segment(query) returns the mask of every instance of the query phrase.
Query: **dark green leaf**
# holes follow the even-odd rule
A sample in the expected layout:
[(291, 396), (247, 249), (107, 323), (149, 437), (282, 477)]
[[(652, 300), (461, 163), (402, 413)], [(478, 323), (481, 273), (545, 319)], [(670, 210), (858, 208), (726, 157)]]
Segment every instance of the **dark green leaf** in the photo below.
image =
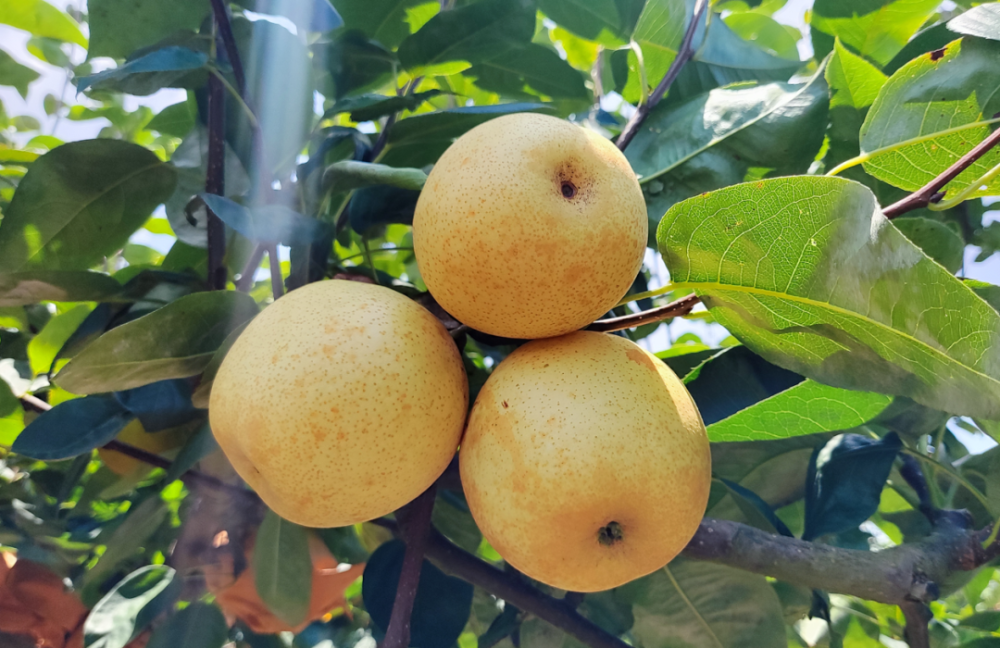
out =
[(305, 528), (283, 519), (269, 509), (259, 529), (252, 558), (256, 589), (262, 600), (274, 614), (290, 625), (296, 625), (304, 620), (309, 609), (312, 578), (312, 564), (309, 550), (307, 532)]
[(326, 168), (323, 175), (322, 183), (324, 191), (337, 192), (375, 185), (385, 185), (420, 192), (428, 176), (422, 170), (413, 168), (400, 168), (370, 163), (347, 160), (334, 163)]
[(817, 57), (823, 57), (832, 49), (834, 37), (839, 37), (843, 43), (864, 57), (874, 61), (881, 66), (889, 62), (893, 57), (922, 26), (938, 7), (940, 0), (816, 0), (812, 8), (810, 23), (813, 45)]
[(340, 100), (349, 95), (374, 90), (382, 86), (391, 77), (393, 69), (398, 66), (394, 54), (385, 49), (379, 44), (366, 38), (363, 34), (357, 31), (338, 32), (331, 42), (322, 46), (322, 55), (332, 88), (325, 90), (325, 94)]
[(967, 279), (963, 282), (981, 298), (993, 307), (995, 310), (1000, 311), (1000, 286), (997, 286), (976, 280)]
[(535, 22), (535, 8), (526, 0), (483, 0), (475, 3), (437, 14), (414, 34), (406, 38), (399, 46), (399, 58), (403, 66), (415, 74), (422, 74), (426, 70), (439, 71), (442, 63), (461, 62), (448, 67), (447, 72), (455, 72), (465, 67), (464, 63), (478, 63), (502, 54), (518, 44), (529, 42), (534, 34)]
[(970, 640), (962, 643), (958, 648), (1000, 648), (1000, 637), (991, 636), (987, 636)]
[(412, 111), (430, 98), (441, 94), (441, 90), (438, 89), (391, 97), (378, 94), (367, 94), (340, 99), (328, 110), (324, 114), (324, 119), (346, 112), (350, 113), (351, 120), (357, 122), (371, 121), (404, 110)]
[(550, 18), (561, 26), (582, 37), (612, 47), (619, 47), (627, 43), (645, 2), (625, 0), (539, 0), (539, 8)]
[[(415, 648), (451, 648), (462, 632), (469, 617), (473, 596), (473, 587), (460, 579), (446, 575), (425, 559), (422, 566), (411, 618), (411, 639), (409, 645)], [(371, 556), (366, 565), (362, 586), (362, 594), (365, 606), (375, 624), (384, 631), (388, 626), (391, 615), (405, 551), (405, 543), (399, 540), (392, 540), (381, 545)]]
[(190, 382), (186, 379), (160, 381), (123, 391), (116, 392), (114, 396), (123, 407), (139, 419), (145, 431), (151, 433), (182, 425), (202, 416), (204, 412), (194, 407), (191, 401), (192, 392)]
[(993, 40), (1000, 40), (1000, 3), (990, 2), (972, 8), (949, 21), (946, 26), (950, 31), (966, 35), (970, 35)]
[(990, 632), (1000, 631), (1000, 611), (992, 611), (988, 611), (975, 613), (961, 620), (960, 625)]
[(397, 122), (389, 134), (387, 151), (380, 161), (391, 166), (400, 167), (422, 167), (435, 161), (453, 141), (472, 128), (491, 119), (507, 114), (522, 112), (548, 112), (552, 109), (545, 104), (533, 103), (511, 103), (491, 105), (464, 107), (417, 115)]
[(892, 222), (910, 241), (923, 250), (925, 254), (939, 263), (952, 273), (958, 271), (963, 265), (964, 252), (965, 244), (961, 237), (951, 228), (941, 222), (922, 217), (895, 218)]
[(727, 648), (783, 648), (787, 646), (781, 606), (774, 591), (764, 577), (715, 564), (678, 558), (662, 569), (617, 589), (616, 596), (632, 603), (635, 620), (631, 633), (642, 646), (671, 646), (681, 637), (688, 646), (713, 646)]
[(197, 387), (192, 394), (192, 404), (202, 409), (208, 409), (211, 390), (217, 372), (229, 350), (249, 323), (248, 321), (233, 329), (214, 352), (211, 359), (204, 369)]
[(434, 528), (438, 530), (450, 540), (467, 551), (475, 553), (482, 541), (482, 535), (471, 514), (467, 504), (461, 495), (448, 490), (442, 489), (439, 493), (433, 510), (432, 521)]
[[(1000, 42), (970, 38), (949, 43), (943, 52), (922, 56), (905, 65), (886, 82), (869, 112), (862, 128), (860, 141), (865, 171), (874, 177), (907, 191), (914, 191), (929, 182), (990, 134), (992, 127), (982, 122), (993, 117), (1000, 109)], [(1000, 151), (994, 149), (986, 153), (948, 184), (947, 196), (953, 196), (974, 183), (1000, 161)], [(996, 194), (1000, 189), (1000, 180), (995, 178), (973, 189), (968, 197)]]
[(252, 241), (279, 243), (286, 245), (307, 245), (328, 235), (331, 225), (302, 215), (285, 206), (276, 204), (247, 208), (222, 196), (203, 193), (199, 196), (224, 223)]
[(0, 85), (10, 86), (15, 88), (23, 98), (27, 99), (28, 85), (33, 81), (39, 77), (39, 74), (30, 68), (19, 63), (5, 51), (0, 50)]
[(785, 524), (774, 512), (771, 506), (755, 493), (735, 482), (725, 479), (720, 479), (737, 505), (751, 525), (773, 534), (776, 533), (788, 537), (793, 537), (792, 533)]
[(43, 0), (20, 0), (0, 3), (0, 24), (6, 24), (18, 29), (24, 30), (35, 36), (55, 39), (76, 44), (86, 48), (87, 40), (81, 32), (77, 24), (65, 13)]
[[(191, 72), (204, 68), (208, 60), (207, 54), (178, 46), (168, 46), (131, 60), (121, 66), (77, 79), (76, 86), (78, 93), (88, 89), (119, 92), (135, 95), (148, 95), (165, 88), (188, 87), (184, 80), (192, 81)], [(197, 85), (204, 81), (203, 77), (192, 80)]]
[(193, 602), (170, 618), (155, 630), (147, 644), (147, 648), (221, 648), (228, 640), (228, 624), (222, 612), (215, 605), (199, 602)]
[(252, 298), (242, 293), (227, 291), (195, 293), (179, 299), (145, 316), (109, 331), (88, 346), (60, 371), (55, 380), (60, 386), (74, 393), (95, 393), (124, 390), (162, 380), (196, 375), (203, 370), (216, 350), (231, 331), (256, 315), (258, 308)]
[[(182, 591), (182, 579), (177, 577), (174, 569), (161, 565), (149, 565), (129, 574), (96, 604), (84, 623), (84, 641), (87, 648), (122, 648), (139, 634), (162, 612), (171, 607)], [(179, 646), (188, 644), (175, 644)]]
[(388, 48), (395, 48), (411, 33), (408, 11), (418, 5), (425, 4), (426, 0), (333, 0), (333, 4), (343, 19), (345, 28), (351, 30), (359, 30), (367, 36)]
[(486, 90), (514, 96), (523, 96), (525, 87), (552, 98), (591, 99), (591, 94), (584, 83), (584, 77), (555, 52), (543, 46), (532, 43), (519, 44), (465, 70), (464, 74), (475, 77), (478, 86)]
[(339, 561), (351, 564), (358, 564), (367, 562), (370, 554), (362, 544), (355, 526), (324, 528), (314, 530), (330, 551)]
[(189, 102), (185, 101), (168, 106), (159, 112), (145, 127), (148, 130), (156, 131), (173, 137), (184, 138), (195, 125), (195, 115)]
[(210, 454), (220, 449), (208, 424), (206, 423), (190, 438), (173, 461), (164, 478), (165, 483), (169, 483), (179, 478), (188, 470), (194, 467), (196, 463)]
[(805, 85), (771, 84), (749, 88), (718, 89), (677, 106), (658, 107), (643, 124), (625, 153), (643, 186), (652, 233), (665, 211), (677, 202), (694, 195), (743, 181), (752, 167), (774, 169), (779, 173), (805, 173), (822, 143), (822, 134), (827, 115), (828, 91), (821, 70)]
[(363, 188), (354, 193), (348, 207), (348, 218), (352, 229), (360, 234), (365, 234), (375, 227), (393, 223), (412, 224), (415, 206), (419, 195), (419, 191), (377, 186)]
[(0, 307), (34, 304), (44, 301), (69, 302), (80, 301), (104, 301), (117, 296), (122, 290), (122, 286), (114, 279), (106, 275), (95, 272), (79, 271), (58, 271), (37, 270), (31, 271), (0, 274)]
[(211, 11), (209, 4), (200, 0), (177, 0), (167, 3), (156, 0), (89, 0), (87, 5), (91, 39), (88, 57), (107, 56), (113, 58), (125, 58), (138, 49), (152, 45), (180, 30), (193, 30), (199, 27), (203, 18)]
[(663, 218), (658, 233), (659, 247), (677, 289), (695, 289), (718, 321), (758, 355), (830, 386), (906, 396), (935, 409), (985, 418), (1000, 418), (1000, 381), (995, 373), (1000, 364), (1000, 316), (946, 270), (926, 257), (882, 216), (871, 192), (861, 184), (830, 177), (799, 177), (767, 180), (730, 187), (677, 205)]
[(12, 446), (12, 451), (21, 455), (47, 461), (65, 459), (89, 452), (113, 439), (134, 417), (113, 398), (102, 396), (92, 396), (64, 402), (35, 418), (19, 435)]
[(902, 446), (898, 435), (891, 433), (881, 439), (873, 439), (859, 434), (844, 434), (836, 436), (825, 445), (816, 449), (811, 460), (806, 483), (806, 511), (805, 528), (802, 539), (809, 540), (828, 534), (836, 534), (857, 527), (877, 510), (881, 494), (897, 454)]
[(904, 65), (920, 55), (939, 49), (955, 39), (955, 34), (947, 28), (946, 23), (938, 23), (919, 32), (904, 46), (882, 70), (887, 75), (892, 75)]
[(143, 224), (155, 207), (168, 198), (176, 183), (175, 172), (149, 150), (131, 143), (109, 139), (99, 139), (75, 142), (59, 146), (36, 160), (20, 182), (0, 227), (0, 271), (12, 272), (29, 267), (70, 270), (85, 269), (124, 246), (131, 234)]

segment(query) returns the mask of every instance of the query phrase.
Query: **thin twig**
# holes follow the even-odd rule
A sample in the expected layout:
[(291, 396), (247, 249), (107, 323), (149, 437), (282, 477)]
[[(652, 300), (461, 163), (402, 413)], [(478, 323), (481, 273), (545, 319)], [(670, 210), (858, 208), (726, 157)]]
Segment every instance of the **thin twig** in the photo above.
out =
[(591, 331), (606, 332), (613, 332), (637, 327), (646, 324), (670, 319), (688, 314), (701, 300), (694, 293), (663, 306), (619, 317), (595, 321), (586, 329)]
[(899, 605), (905, 617), (904, 637), (910, 648), (930, 648), (929, 630), (928, 625), (933, 617), (930, 609), (926, 604), (918, 602), (909, 602)]
[(252, 287), (257, 268), (259, 267), (266, 249), (266, 245), (262, 243), (257, 243), (254, 248), (236, 283), (236, 289), (241, 292), (248, 292)]
[(925, 186), (882, 210), (885, 216), (891, 219), (913, 210), (924, 207), (933, 202), (939, 201), (945, 194), (941, 190), (951, 181), (993, 148), (1000, 142), (1000, 127), (990, 135)]
[(211, 0), (214, 17), (218, 28), (219, 34), (225, 49), (240, 93), (245, 94), (245, 77), (241, 59), (232, 28), (228, 9), (225, 0)]
[[(223, 85), (215, 75), (210, 75), (208, 79), (208, 156), (205, 189), (207, 193), (223, 196), (225, 187), (225, 104), (225, 93)], [(206, 204), (207, 220), (208, 262), (208, 280), (210, 288), (216, 290), (226, 289), (227, 273), (224, 263), (225, 247), (225, 227), (218, 217)]]
[[(376, 160), (386, 145), (389, 132), (398, 118), (399, 112), (394, 112), (388, 117), (384, 126), (370, 154), (371, 160)], [(412, 94), (417, 86), (424, 77), (415, 77), (410, 81), (405, 89), (402, 93), (402, 96), (408, 96)]]
[(273, 299), (277, 300), (284, 294), (283, 287), (283, 281), (281, 269), (281, 263), (278, 255), (276, 243), (271, 243), (267, 246), (271, 279), (271, 284)]
[(935, 508), (932, 501), (929, 485), (917, 459), (912, 456), (904, 454), (900, 457), (902, 464), (900, 468), (900, 473), (903, 478), (916, 493), (919, 500), (919, 509), (927, 518), (933, 522), (935, 518)]
[(431, 528), (431, 516), (436, 495), (436, 484), (433, 485), (404, 508), (397, 512), (398, 526), (406, 544), (406, 548), (389, 625), (380, 648), (408, 648), (410, 641), (410, 628), (412, 611), (417, 592), (422, 566)]
[(685, 65), (694, 55), (692, 44), (695, 33), (708, 4), (707, 0), (697, 0), (691, 20), (687, 27), (680, 47), (666, 74), (649, 97), (648, 101), (638, 106), (635, 112), (629, 120), (616, 141), (617, 148), (623, 151), (636, 135), (640, 127), (649, 114), (662, 99)]

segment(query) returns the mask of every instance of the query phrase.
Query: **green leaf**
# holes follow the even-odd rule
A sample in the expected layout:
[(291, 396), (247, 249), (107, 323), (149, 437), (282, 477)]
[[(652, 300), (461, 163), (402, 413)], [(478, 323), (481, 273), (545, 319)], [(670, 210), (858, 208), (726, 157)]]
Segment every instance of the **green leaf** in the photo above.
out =
[(858, 183), (832, 177), (794, 177), (742, 184), (692, 199), (672, 208), (661, 222), (656, 240), (677, 289), (694, 289), (720, 323), (755, 352), (775, 363), (830, 386), (906, 396), (935, 409), (990, 419), (1000, 417), (1000, 384), (996, 375), (1000, 366), (1000, 316), (946, 270), (926, 257), (881, 215), (872, 192)]
[(114, 279), (101, 273), (82, 271), (38, 270), (5, 274), (0, 274), (0, 307), (28, 305), (46, 301), (66, 302), (83, 301), (103, 301), (113, 299), (122, 290), (122, 286)]
[(947, 29), (956, 33), (994, 40), (1000, 40), (1000, 3), (990, 2), (972, 8), (950, 20), (947, 24)]
[[(901, 68), (883, 86), (862, 127), (860, 143), (866, 173), (907, 191), (914, 191), (929, 182), (990, 134), (992, 127), (983, 121), (992, 118), (1000, 109), (1000, 42), (970, 38), (952, 42), (941, 52), (921, 56)], [(974, 182), (1000, 161), (1000, 151), (993, 148), (947, 185), (948, 195), (954, 195)], [(1000, 179), (995, 178), (984, 187), (974, 190), (969, 197), (1000, 193)]]
[(222, 196), (203, 193), (198, 196), (223, 222), (250, 240), (277, 243), (290, 246), (299, 245), (308, 245), (329, 235), (332, 226), (319, 220), (302, 215), (283, 205), (264, 205), (248, 208)]
[(957, 272), (963, 265), (965, 244), (961, 237), (951, 228), (942, 222), (922, 217), (895, 218), (892, 223), (915, 245), (923, 250), (923, 252), (953, 273)]
[(194, 467), (197, 462), (220, 449), (207, 422), (190, 438), (173, 461), (164, 478), (164, 483), (169, 483), (180, 478), (187, 471)]
[(643, 6), (642, 2), (615, 0), (539, 0), (539, 9), (556, 23), (579, 36), (612, 48), (627, 44), (638, 15)]
[(141, 227), (155, 207), (166, 200), (174, 188), (177, 179), (174, 171), (149, 150), (131, 143), (109, 139), (98, 139), (70, 143), (57, 147), (35, 161), (19, 184), (0, 226), (0, 271), (13, 272), (27, 267), (70, 270), (86, 269), (123, 246), (134, 231)]
[(171, 617), (154, 631), (147, 644), (147, 648), (221, 648), (228, 640), (229, 628), (224, 615), (215, 605), (199, 602), (194, 602)]
[(192, 80), (191, 72), (204, 68), (208, 61), (208, 54), (179, 46), (167, 46), (131, 60), (118, 67), (95, 74), (78, 78), (76, 84), (77, 92), (82, 92), (87, 89), (106, 91), (121, 92), (134, 95), (148, 95), (165, 88), (196, 86), (204, 82), (203, 77), (194, 78), (193, 83), (183, 83)]
[(412, 116), (396, 123), (389, 133), (387, 150), (379, 161), (394, 167), (422, 167), (433, 162), (460, 136), (477, 125), (503, 115), (522, 112), (550, 112), (551, 108), (543, 103), (508, 103), (491, 105), (463, 107)]
[(616, 596), (633, 603), (635, 621), (631, 634), (643, 646), (712, 646), (718, 648), (785, 648), (787, 644), (781, 607), (776, 594), (764, 577), (715, 564), (678, 558), (662, 569), (616, 590)]
[(981, 298), (993, 307), (995, 310), (1000, 311), (1000, 286), (996, 286), (988, 283), (971, 279), (967, 279), (963, 282)]
[(450, 540), (467, 551), (475, 553), (482, 541), (482, 534), (471, 515), (467, 504), (462, 496), (447, 490), (442, 489), (438, 494), (432, 514), (432, 522), (435, 528)]
[(85, 305), (79, 305), (63, 313), (58, 314), (48, 321), (45, 326), (28, 344), (28, 354), (32, 372), (36, 375), (46, 373), (50, 370), (59, 351), (88, 316), (92, 309)]
[[(410, 645), (425, 648), (451, 648), (459, 637), (469, 618), (474, 593), (471, 585), (455, 577), (448, 576), (425, 559), (422, 565), (411, 617), (411, 636)], [(392, 540), (381, 545), (371, 556), (367, 562), (362, 583), (362, 594), (365, 607), (375, 624), (384, 631), (388, 626), (394, 604), (395, 594), (400, 577), (406, 544), (399, 540)]]
[(366, 236), (373, 228), (395, 223), (412, 225), (415, 208), (419, 195), (419, 191), (387, 187), (374, 186), (359, 189), (352, 196), (348, 208), (348, 221), (355, 232)]
[(828, 92), (821, 70), (802, 86), (777, 83), (748, 88), (717, 89), (679, 105), (657, 107), (645, 121), (626, 151), (626, 156), (640, 179), (646, 199), (651, 233), (666, 210), (680, 200), (743, 181), (752, 168), (776, 169), (775, 173), (802, 173), (807, 170), (822, 143), (823, 126), (827, 115)]
[(206, 15), (211, 11), (209, 4), (200, 0), (177, 0), (167, 3), (156, 0), (88, 0), (88, 10), (91, 41), (88, 58), (103, 56), (114, 58), (126, 58), (136, 50), (153, 45), (178, 31), (197, 29)]
[(381, 88), (392, 75), (394, 69), (398, 67), (395, 56), (376, 42), (368, 40), (364, 35), (356, 31), (337, 32), (331, 43), (320, 49), (332, 87), (325, 90), (324, 94), (341, 100), (346, 96)]
[(838, 533), (856, 528), (878, 509), (881, 494), (897, 454), (903, 445), (896, 433), (890, 433), (880, 440), (857, 434), (840, 434), (813, 453), (806, 482), (805, 525), (802, 540), (811, 540), (824, 535)]
[(351, 120), (357, 122), (371, 121), (401, 111), (407, 110), (412, 111), (431, 98), (441, 94), (441, 90), (435, 89), (426, 91), (390, 97), (378, 94), (366, 94), (344, 98), (339, 100), (328, 110), (324, 114), (322, 118), (326, 119), (340, 113), (349, 112)]
[(134, 559), (138, 550), (146, 543), (168, 518), (169, 511), (165, 502), (158, 495), (150, 495), (140, 502), (133, 502), (124, 519), (119, 525), (106, 528), (98, 538), (99, 543), (105, 545), (105, 550), (94, 566), (89, 568), (82, 577), (82, 597), (85, 601), (100, 590), (104, 582), (123, 561)]
[(826, 78), (831, 90), (830, 113), (830, 125), (828, 129), (829, 148), (823, 162), (830, 168), (860, 153), (859, 132), (870, 107), (888, 78), (871, 64), (844, 47), (838, 38), (834, 44), (834, 50), (826, 68)]
[(76, 22), (65, 13), (43, 0), (5, 0), (0, 6), (0, 24), (6, 24), (19, 29), (25, 30), (35, 36), (50, 38), (77, 44), (86, 49), (88, 40), (83, 36)]
[(975, 613), (961, 620), (959, 625), (991, 632), (1000, 631), (1000, 611), (992, 611), (988, 611)]
[(283, 519), (269, 509), (259, 529), (252, 557), (256, 589), (262, 600), (275, 615), (290, 625), (297, 625), (304, 620), (309, 609), (313, 573), (306, 529)]
[(786, 27), (769, 16), (760, 13), (747, 11), (743, 12), (733, 13), (725, 18), (725, 23), (732, 31), (745, 40), (779, 57), (794, 61), (799, 61), (799, 55), (797, 45), (798, 38)]
[(168, 106), (162, 110), (146, 124), (145, 129), (180, 138), (185, 137), (195, 125), (195, 115), (189, 102), (185, 101)]
[(27, 99), (28, 85), (40, 76), (32, 69), (19, 63), (12, 57), (4, 51), (0, 49), (0, 85), (10, 86), (15, 88), (23, 98)]
[(467, 69), (462, 73), (476, 78), (477, 85), (481, 88), (502, 94), (523, 96), (526, 85), (540, 94), (553, 98), (591, 99), (591, 94), (585, 85), (583, 75), (552, 50), (540, 45), (529, 43), (520, 44)]
[(713, 442), (786, 438), (824, 432), (849, 429), (860, 425), (873, 418), (888, 406), (893, 399), (887, 395), (841, 389), (806, 380), (798, 385), (758, 403), (708, 427), (709, 440)]
[(520, 43), (528, 43), (534, 34), (535, 22), (535, 11), (531, 4), (522, 0), (484, 0), (437, 14), (414, 34), (408, 37), (400, 44), (398, 54), (404, 68), (418, 74), (446, 63), (458, 61), (472, 63), (482, 62), (505, 52)]
[[(174, 569), (161, 565), (149, 565), (129, 574), (96, 604), (84, 623), (84, 643), (89, 648), (122, 648), (137, 636), (162, 612), (172, 606), (182, 590), (182, 579), (177, 577)], [(175, 644), (179, 646), (188, 644)]]
[(334, 6), (344, 21), (345, 29), (361, 31), (368, 37), (389, 48), (396, 48), (411, 32), (412, 19), (410, 12), (418, 5), (425, 4), (428, 0), (332, 0)]
[(111, 330), (86, 347), (60, 371), (54, 380), (60, 387), (74, 393), (95, 393), (124, 390), (162, 380), (196, 375), (206, 367), (216, 350), (231, 331), (257, 314), (258, 308), (252, 298), (242, 293), (230, 291), (196, 293), (183, 297), (149, 314)]
[(35, 418), (20, 434), (12, 445), (12, 451), (24, 456), (45, 461), (68, 459), (89, 452), (113, 439), (134, 417), (114, 399), (106, 396), (92, 396), (63, 402)]
[(392, 167), (385, 165), (347, 160), (334, 163), (326, 168), (323, 175), (323, 191), (337, 192), (375, 185), (386, 185), (409, 190), (420, 191), (428, 177), (422, 170), (414, 168), (402, 168)]
[(192, 394), (192, 402), (194, 406), (203, 409), (208, 409), (212, 384), (218, 371), (225, 357), (235, 342), (249, 323), (249, 320), (233, 329), (216, 350), (203, 372), (197, 387)]
[(862, 56), (872, 60), (881, 66), (889, 62), (893, 57), (922, 26), (938, 7), (940, 0), (816, 0), (812, 9), (810, 23), (814, 49), (818, 57), (824, 56), (832, 49), (834, 37), (839, 37), (843, 43)]

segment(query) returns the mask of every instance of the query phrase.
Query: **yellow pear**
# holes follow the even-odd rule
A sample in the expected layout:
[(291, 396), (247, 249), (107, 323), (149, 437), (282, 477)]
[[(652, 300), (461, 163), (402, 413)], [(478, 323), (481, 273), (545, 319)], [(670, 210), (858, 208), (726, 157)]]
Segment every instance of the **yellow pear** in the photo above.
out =
[[(116, 440), (158, 455), (168, 451), (176, 449), (183, 445), (189, 435), (189, 428), (173, 428), (151, 433), (146, 432), (139, 420), (133, 420), (116, 436)], [(99, 459), (113, 472), (122, 476), (130, 474), (134, 474), (138, 477), (152, 471), (153, 467), (137, 459), (106, 448), (99, 448), (98, 453)]]
[(433, 168), (418, 199), (413, 224), (413, 239), (418, 268), (428, 288), (440, 305), (457, 319), (477, 330), (512, 338), (540, 338), (564, 334), (584, 327), (608, 311), (624, 296), (640, 269), (647, 240), (647, 216), (641, 189), (627, 160), (613, 144), (596, 133), (555, 117), (526, 113), (499, 117), (472, 129), (450, 146)]
[(445, 469), (458, 447), (468, 403), (467, 379), (458, 349), (443, 325), (425, 308), (391, 289), (358, 282), (335, 280), (320, 282), (295, 290), (268, 307), (246, 327), (223, 361), (213, 383), (209, 411), (212, 432), (235, 469), (275, 512), (292, 522), (313, 527), (343, 526), (375, 518), (401, 507), (425, 490)]
[(486, 382), (475, 402), (459, 455), (461, 476), (470, 510), (485, 537), (506, 561), (532, 578), (560, 589), (589, 592), (613, 588), (663, 567), (684, 548), (697, 529), (707, 503), (711, 478), (711, 458), (705, 427), (693, 401), (683, 384), (664, 363), (625, 338), (592, 332), (580, 332), (525, 344), (500, 363)]

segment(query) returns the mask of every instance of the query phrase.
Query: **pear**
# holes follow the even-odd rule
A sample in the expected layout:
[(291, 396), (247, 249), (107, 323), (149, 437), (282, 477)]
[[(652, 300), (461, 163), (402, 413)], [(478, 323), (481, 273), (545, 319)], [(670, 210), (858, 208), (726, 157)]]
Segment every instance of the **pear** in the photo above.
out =
[(283, 518), (307, 527), (343, 526), (379, 517), (414, 499), (437, 479), (456, 453), (468, 405), (467, 379), (458, 349), (443, 325), (427, 309), (391, 289), (358, 282), (337, 280), (314, 283), (283, 296), (253, 320), (235, 342), (220, 366), (212, 387), (209, 410), (210, 424), (218, 443), (240, 476)]
[(563, 590), (590, 592), (613, 588), (659, 569), (679, 553), (693, 536), (705, 511), (711, 480), (711, 458), (705, 427), (692, 398), (676, 375), (660, 360), (625, 338), (592, 332), (578, 332), (561, 337), (527, 342), (500, 363), (486, 382), (474, 405), (459, 455), (461, 476), (469, 508), (484, 536), (507, 562), (533, 579)]
[(594, 132), (550, 116), (526, 113), (498, 117), (467, 132), (448, 148), (431, 171), (418, 200), (413, 221), (414, 248), (419, 271), (430, 292), (444, 309), (470, 327), (494, 335), (515, 338), (543, 338), (579, 330), (608, 311), (624, 296), (639, 271), (647, 241), (647, 215), (641, 190), (629, 163), (613, 144)]

